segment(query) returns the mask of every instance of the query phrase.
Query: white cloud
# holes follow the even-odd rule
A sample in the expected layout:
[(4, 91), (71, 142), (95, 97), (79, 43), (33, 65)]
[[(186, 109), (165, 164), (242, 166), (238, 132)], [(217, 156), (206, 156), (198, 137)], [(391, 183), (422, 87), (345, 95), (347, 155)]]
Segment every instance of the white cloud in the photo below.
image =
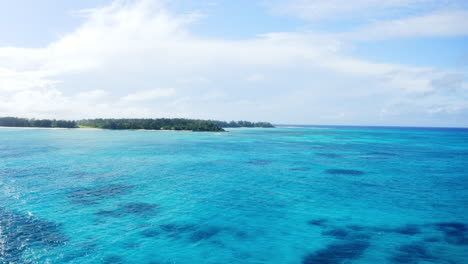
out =
[(395, 15), (395, 10), (408, 9), (421, 9), (425, 6), (435, 6), (448, 5), (447, 1), (444, 2), (435, 0), (388, 0), (384, 1), (378, 0), (330, 0), (326, 1), (318, 0), (279, 0), (277, 1), (271, 1), (266, 4), (270, 11), (279, 15), (286, 15), (295, 16), (303, 19), (312, 20), (335, 19), (340, 20), (354, 18), (369, 18), (386, 16), (391, 15)]
[(226, 93), (220, 90), (212, 90), (208, 91), (198, 99), (203, 100), (210, 101), (217, 100), (225, 99), (229, 96)]
[(175, 89), (171, 88), (169, 89), (156, 89), (144, 91), (140, 91), (133, 93), (127, 95), (122, 98), (123, 101), (134, 102), (149, 101), (165, 97), (171, 97), (175, 95), (176, 95), (176, 93)]
[(258, 73), (253, 73), (255, 74), (252, 74), (246, 78), (247, 81), (254, 82), (258, 82), (263, 81), (267, 78), (262, 74)]
[(377, 40), (399, 38), (437, 37), (456, 36), (463, 36), (468, 35), (468, 11), (452, 11), (450, 12), (441, 12), (428, 14), (414, 17), (385, 21), (380, 21), (367, 25), (343, 35), (349, 39), (356, 40)]
[(210, 82), (210, 80), (205, 77), (201, 76), (197, 76), (193, 77), (188, 77), (177, 79), (176, 82), (182, 84), (205, 84)]
[(78, 97), (85, 99), (94, 100), (99, 99), (107, 95), (107, 92), (101, 89), (96, 89), (98, 90), (94, 90), (83, 92), (78, 93), (77, 96)]
[[(416, 96), (436, 90), (432, 80), (444, 78), (449, 72), (428, 67), (408, 67), (403, 65), (376, 63), (342, 55), (342, 49), (348, 45), (344, 40), (334, 36), (310, 32), (302, 33), (280, 32), (260, 35), (256, 38), (240, 40), (207, 39), (194, 35), (190, 30), (190, 24), (199, 16), (173, 14), (159, 1), (118, 1), (107, 7), (88, 10), (86, 22), (74, 31), (44, 48), (22, 49), (11, 47), (0, 47), (0, 115), (13, 115), (31, 117), (73, 118), (112, 117), (169, 117), (173, 116), (202, 118), (268, 120), (281, 123), (292, 121), (303, 123), (328, 122), (323, 118), (334, 116), (341, 122), (355, 123), (360, 120), (375, 121), (384, 106), (390, 111), (393, 106), (400, 104), (411, 104), (419, 100)], [(438, 107), (447, 107), (453, 104), (461, 105), (467, 101), (462, 97), (445, 99), (440, 93), (437, 97), (424, 97), (424, 103), (415, 104), (421, 112), (427, 113), (427, 109), (432, 109), (434, 100), (438, 100)], [(262, 81), (268, 75), (268, 87), (262, 83), (251, 83), (244, 80)], [(144, 103), (158, 99), (158, 105)], [(154, 87), (173, 87), (170, 89), (154, 89)], [(451, 94), (451, 90), (445, 90), (442, 94)]]
[(349, 40), (378, 40), (398, 38), (438, 37), (455, 36), (468, 36), (468, 10), (468, 5), (467, 1), (451, 0), (444, 1), (432, 0), (389, 0), (385, 1), (375, 0), (356, 0), (352, 1), (338, 0), (323, 1), (319, 0), (289, 0), (268, 2), (267, 7), (274, 13), (280, 15), (288, 15), (298, 17), (302, 19), (316, 21), (339, 21), (348, 27), (347, 31), (336, 34)]

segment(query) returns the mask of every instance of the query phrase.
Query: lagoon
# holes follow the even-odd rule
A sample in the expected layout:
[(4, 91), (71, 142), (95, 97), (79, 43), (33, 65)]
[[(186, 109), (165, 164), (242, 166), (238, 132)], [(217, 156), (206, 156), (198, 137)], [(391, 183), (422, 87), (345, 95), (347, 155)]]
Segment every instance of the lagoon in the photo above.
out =
[(211, 132), (201, 133), (188, 132), (68, 129), (28, 129), (0, 128), (0, 262), (23, 263), (300, 263), (310, 264), (361, 263), (429, 263), (464, 264), (468, 258), (468, 129), (369, 127), (326, 127), (228, 129), (228, 133)]

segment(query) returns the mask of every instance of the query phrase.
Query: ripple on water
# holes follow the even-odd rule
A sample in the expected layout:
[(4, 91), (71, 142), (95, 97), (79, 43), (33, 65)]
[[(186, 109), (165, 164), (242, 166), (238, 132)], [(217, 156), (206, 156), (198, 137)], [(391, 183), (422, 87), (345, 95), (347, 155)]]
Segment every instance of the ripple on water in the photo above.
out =
[(76, 188), (70, 191), (66, 196), (71, 199), (70, 202), (76, 204), (87, 205), (91, 205), (98, 204), (101, 200), (106, 199), (112, 198), (114, 197), (131, 193), (131, 192), (134, 187), (133, 185), (123, 184), (112, 184), (107, 186), (92, 188)]
[(60, 232), (58, 224), (37, 218), (32, 216), (10, 211), (0, 207), (0, 229), (2, 237), (0, 262), (5, 263), (21, 263), (21, 257), (23, 252), (28, 249), (33, 247), (40, 246), (47, 248), (63, 245), (67, 240), (65, 236)]

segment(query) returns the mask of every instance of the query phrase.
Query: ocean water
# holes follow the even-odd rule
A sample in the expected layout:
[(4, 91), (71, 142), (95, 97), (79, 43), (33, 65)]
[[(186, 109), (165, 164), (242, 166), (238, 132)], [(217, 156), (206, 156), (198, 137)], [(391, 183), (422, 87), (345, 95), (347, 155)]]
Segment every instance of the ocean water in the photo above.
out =
[(0, 128), (0, 263), (182, 263), (286, 263), (321, 264), (431, 263), (468, 264), (468, 129), (383, 128), (357, 127), (302, 128), (248, 129), (230, 129), (230, 133), (212, 133), (51, 129)]

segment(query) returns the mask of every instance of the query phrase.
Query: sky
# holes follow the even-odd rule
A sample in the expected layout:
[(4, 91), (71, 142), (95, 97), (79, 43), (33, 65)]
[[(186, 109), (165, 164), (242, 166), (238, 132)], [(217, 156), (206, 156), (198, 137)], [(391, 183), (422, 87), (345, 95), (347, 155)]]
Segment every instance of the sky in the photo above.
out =
[(225, 120), (269, 121), (278, 124), (468, 127), (468, 2), (463, 0), (215, 0), (0, 0), (0, 116), (67, 119), (111, 117), (147, 118), (178, 117)]

